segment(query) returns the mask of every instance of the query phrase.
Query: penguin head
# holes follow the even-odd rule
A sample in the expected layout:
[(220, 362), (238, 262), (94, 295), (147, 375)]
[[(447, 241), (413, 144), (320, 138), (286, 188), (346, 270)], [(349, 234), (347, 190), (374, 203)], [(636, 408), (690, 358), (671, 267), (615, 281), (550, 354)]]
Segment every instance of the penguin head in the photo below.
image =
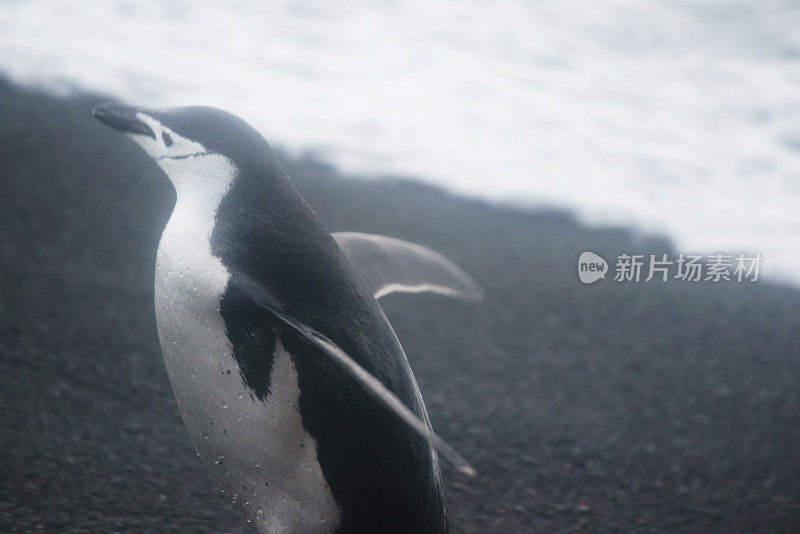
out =
[(263, 175), (279, 167), (277, 160), (265, 139), (254, 129), (243, 120), (227, 112), (209, 107), (185, 107), (165, 109), (156, 109), (124, 106), (112, 103), (98, 105), (93, 111), (93, 116), (102, 123), (128, 135), (164, 170), (177, 189), (182, 185), (178, 181), (191, 179), (197, 173), (181, 172), (197, 168), (198, 164), (204, 161), (208, 163), (221, 157), (236, 170), (236, 174), (242, 177)]

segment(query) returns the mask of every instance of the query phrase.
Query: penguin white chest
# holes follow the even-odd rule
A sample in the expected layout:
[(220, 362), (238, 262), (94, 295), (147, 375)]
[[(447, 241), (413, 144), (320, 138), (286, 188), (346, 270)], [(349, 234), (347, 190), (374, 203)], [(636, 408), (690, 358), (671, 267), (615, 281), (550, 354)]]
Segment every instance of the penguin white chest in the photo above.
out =
[[(220, 312), (220, 303), (230, 276), (223, 263), (211, 253), (210, 239), (217, 207), (234, 175), (228, 161), (207, 161), (218, 156), (200, 157), (217, 170), (216, 176), (208, 176), (209, 165), (195, 171), (204, 175), (193, 184), (182, 182), (186, 177), (173, 177), (166, 166), (162, 164), (176, 187), (178, 198), (175, 209), (163, 233), (157, 255), (155, 285), (155, 303), (158, 332), (164, 360), (180, 411), (191, 439), (206, 467), (225, 492), (261, 532), (333, 532), (338, 524), (340, 512), (326, 483), (317, 459), (315, 442), (303, 427), (298, 405), (300, 393), (297, 374), (292, 357), (279, 342), (275, 345), (269, 395), (263, 400), (256, 398), (243, 382)], [(191, 185), (206, 187), (187, 191)]]

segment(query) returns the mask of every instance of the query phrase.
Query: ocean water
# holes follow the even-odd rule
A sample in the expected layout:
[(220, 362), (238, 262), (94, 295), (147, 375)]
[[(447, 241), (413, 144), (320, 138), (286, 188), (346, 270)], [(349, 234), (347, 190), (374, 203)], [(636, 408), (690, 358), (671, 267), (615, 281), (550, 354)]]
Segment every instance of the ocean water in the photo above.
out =
[(590, 224), (621, 223), (672, 237), (679, 251), (710, 253), (720, 251), (762, 253), (762, 273), (775, 279), (800, 280), (800, 2), (760, 0), (529, 1), (525, 0), (277, 2), (246, 0), (218, 3), (148, 0), (92, 2), (0, 0), (0, 72), (15, 81), (62, 93), (86, 90), (105, 92), (132, 103), (154, 106), (201, 104), (219, 106), (246, 118), (274, 144), (296, 153), (308, 152), (366, 178), (389, 174), (411, 175), (461, 194), (523, 205), (552, 205), (571, 209)]

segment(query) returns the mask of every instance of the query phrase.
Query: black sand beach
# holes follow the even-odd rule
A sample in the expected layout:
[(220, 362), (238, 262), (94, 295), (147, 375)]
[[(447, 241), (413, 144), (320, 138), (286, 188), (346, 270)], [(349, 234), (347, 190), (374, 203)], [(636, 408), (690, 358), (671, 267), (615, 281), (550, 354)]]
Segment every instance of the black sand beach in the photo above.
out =
[[(477, 307), (432, 296), (391, 295), (383, 303), (411, 361), (437, 431), (475, 464), (479, 477), (469, 480), (443, 466), (453, 533), (586, 532), (800, 532), (800, 290), (763, 281), (753, 284), (618, 283), (608, 280), (583, 287), (574, 272), (578, 255), (588, 249), (613, 258), (620, 252), (657, 252), (672, 249), (667, 239), (645, 238), (623, 228), (587, 228), (562, 212), (515, 210), (449, 196), (437, 190), (405, 180), (355, 181), (320, 163), (283, 157), (289, 174), (332, 231), (353, 230), (386, 234), (428, 245), (459, 263), (485, 287), (487, 300)], [(2, 470), (0, 481), (0, 532), (254, 532), (220, 494), (191, 449), (170, 390), (157, 343), (152, 305), (153, 264), (157, 242), (175, 197), (165, 177), (131, 142), (94, 122), (89, 115), (96, 98), (58, 100), (0, 84), (0, 395)]]

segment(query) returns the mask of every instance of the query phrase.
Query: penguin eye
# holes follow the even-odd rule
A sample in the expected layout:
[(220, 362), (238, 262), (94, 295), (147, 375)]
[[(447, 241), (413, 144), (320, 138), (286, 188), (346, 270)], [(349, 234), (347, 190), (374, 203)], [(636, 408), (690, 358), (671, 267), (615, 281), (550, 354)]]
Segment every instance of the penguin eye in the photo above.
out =
[(162, 134), (162, 138), (164, 143), (167, 147), (171, 146), (173, 143), (172, 139), (168, 133), (164, 132)]

